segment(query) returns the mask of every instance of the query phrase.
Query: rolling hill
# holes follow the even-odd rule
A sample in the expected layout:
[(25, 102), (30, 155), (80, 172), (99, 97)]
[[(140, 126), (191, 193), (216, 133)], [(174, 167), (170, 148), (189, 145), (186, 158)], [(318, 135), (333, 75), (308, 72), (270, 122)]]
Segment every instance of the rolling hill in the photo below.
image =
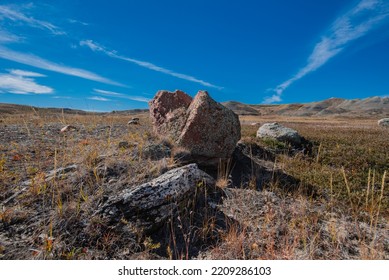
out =
[[(254, 105), (246, 104), (235, 101), (222, 102), (222, 104), (239, 115), (256, 115), (254, 116), (267, 115), (294, 116), (309, 117), (315, 116), (318, 117), (337, 117), (363, 117), (367, 118), (372, 117), (389, 117), (389, 97), (371, 97), (363, 99), (350, 99), (332, 98), (318, 102), (272, 105), (262, 105), (264, 104)], [(32, 112), (36, 112), (57, 114), (63, 112), (69, 114), (107, 114), (105, 113), (96, 113), (79, 110), (64, 108), (42, 108), (20, 105), (0, 103), (0, 115), (11, 114), (18, 114)], [(129, 114), (146, 112), (148, 109), (136, 109), (134, 110), (116, 111), (110, 112), (117, 114)]]
[(319, 117), (330, 116), (361, 117), (382, 117), (389, 116), (389, 97), (369, 97), (371, 98), (359, 99), (352, 99), (352, 100), (337, 98), (331, 98), (323, 101), (301, 104), (263, 105), (248, 105), (234, 101), (224, 102), (223, 105), (229, 108), (239, 115), (271, 115), (294, 116), (315, 116)]

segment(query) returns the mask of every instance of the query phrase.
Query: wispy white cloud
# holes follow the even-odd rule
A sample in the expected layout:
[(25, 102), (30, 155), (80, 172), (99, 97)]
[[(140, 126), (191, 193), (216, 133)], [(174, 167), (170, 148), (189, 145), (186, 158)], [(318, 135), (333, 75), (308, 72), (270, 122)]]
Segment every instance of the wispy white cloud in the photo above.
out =
[(43, 29), (50, 31), (53, 35), (63, 35), (67, 33), (65, 32), (55, 25), (47, 21), (39, 20), (35, 18), (24, 13), (21, 6), (11, 5), (0, 5), (0, 19), (6, 19), (15, 22), (26, 24), (32, 27)]
[(11, 69), (7, 71), (11, 72), (9, 73), (16, 76), (33, 77), (45, 77), (47, 76), (39, 73), (17, 69)]
[(125, 99), (142, 102), (149, 102), (150, 100), (150, 99), (145, 97), (139, 96), (126, 95), (126, 94), (115, 92), (104, 90), (98, 89), (94, 89), (94, 93), (95, 92), (101, 95), (113, 97)]
[(46, 70), (64, 74), (67, 75), (74, 76), (85, 79), (113, 85), (123, 86), (122, 84), (118, 83), (94, 73), (86, 70), (71, 67), (62, 65), (42, 58), (31, 54), (23, 53), (14, 51), (9, 49), (5, 47), (0, 46), (0, 58), (1, 58), (27, 65)]
[(389, 3), (385, 0), (361, 0), (359, 3), (346, 13), (335, 20), (327, 32), (315, 46), (310, 56), (308, 57), (307, 64), (301, 69), (291, 78), (283, 82), (273, 89), (274, 94), (269, 97), (265, 97), (264, 103), (269, 103), (280, 102), (282, 94), (291, 84), (319, 68), (329, 61), (332, 58), (341, 52), (352, 42), (362, 37), (372, 30), (389, 17)]
[(0, 29), (0, 44), (12, 43), (21, 41), (21, 37), (18, 36), (7, 31)]
[(69, 22), (73, 24), (79, 24), (84, 26), (88, 26), (90, 24), (79, 20), (73, 19), (68, 19)]
[(223, 87), (218, 86), (205, 81), (186, 74), (178, 73), (173, 71), (156, 65), (152, 63), (135, 59), (120, 55), (115, 51), (106, 49), (105, 47), (91, 40), (84, 40), (79, 42), (81, 46), (85, 46), (89, 48), (95, 52), (101, 52), (113, 58), (133, 63), (139, 66), (155, 71), (159, 72), (181, 79), (197, 83), (207, 87), (215, 88), (221, 90)]
[(96, 93), (108, 96), (117, 97), (124, 97), (125, 95), (121, 93), (110, 91), (98, 89), (93, 89)]
[(126, 98), (130, 100), (141, 102), (146, 102), (147, 104), (150, 100), (151, 99), (139, 96), (127, 96)]
[(53, 99), (60, 99), (73, 100), (77, 100), (78, 98), (73, 97), (69, 96), (65, 96), (55, 95), (57, 96), (52, 96)]
[(38, 73), (20, 70), (12, 70), (8, 73), (0, 73), (0, 93), (26, 94), (34, 93), (35, 94), (49, 94), (53, 92), (52, 88), (47, 86), (41, 85), (35, 82), (34, 77), (43, 77), (45, 76)]
[(282, 101), (281, 96), (276, 94), (271, 95), (273, 96), (265, 97), (263, 101), (264, 104), (268, 104), (277, 103)]
[(95, 96), (91, 96), (93, 97), (89, 97), (88, 99), (93, 100), (106, 102), (111, 101), (111, 99), (103, 98), (105, 97)]

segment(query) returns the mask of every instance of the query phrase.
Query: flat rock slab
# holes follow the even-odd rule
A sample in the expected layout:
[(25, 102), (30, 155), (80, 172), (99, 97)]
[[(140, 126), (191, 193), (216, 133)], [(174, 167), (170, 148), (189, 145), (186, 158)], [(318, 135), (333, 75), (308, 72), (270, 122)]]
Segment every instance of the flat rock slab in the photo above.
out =
[(150, 232), (157, 229), (170, 217), (176, 212), (178, 205), (187, 202), (195, 192), (196, 187), (205, 185), (210, 186), (215, 183), (213, 178), (198, 168), (197, 164), (191, 164), (171, 170), (151, 181), (138, 186), (130, 187), (118, 195), (110, 198), (97, 213), (108, 219), (110, 224), (117, 223), (124, 219), (135, 224), (137, 228), (141, 228), (145, 231)]

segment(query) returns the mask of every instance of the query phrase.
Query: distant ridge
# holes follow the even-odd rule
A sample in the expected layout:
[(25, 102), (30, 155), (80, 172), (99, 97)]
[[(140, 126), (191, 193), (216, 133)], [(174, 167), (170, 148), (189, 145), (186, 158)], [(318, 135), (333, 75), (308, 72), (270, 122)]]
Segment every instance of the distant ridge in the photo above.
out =
[[(366, 118), (373, 117), (377, 118), (382, 117), (389, 117), (389, 97), (371, 97), (363, 99), (350, 99), (332, 98), (321, 101), (302, 104), (302, 103), (271, 105), (251, 105), (233, 101), (223, 102), (222, 104), (239, 115), (257, 115), (255, 116), (266, 115), (297, 116), (306, 117), (314, 116), (319, 117), (335, 116), (346, 117), (364, 117)], [(119, 111), (105, 112), (92, 112), (74, 109), (64, 108), (44, 108), (22, 105), (0, 103), (0, 115), (7, 114), (17, 114), (33, 112), (34, 110), (38, 112), (56, 114), (61, 113), (85, 115), (88, 114), (133, 114), (147, 112), (149, 109), (136, 109)]]
[(389, 116), (389, 97), (369, 97), (371, 98), (359, 99), (352, 99), (352, 100), (337, 98), (332, 98), (322, 101), (303, 104), (298, 103), (292, 104), (270, 105), (248, 105), (234, 101), (224, 102), (223, 105), (240, 115), (271, 115), (294, 116), (336, 116), (359, 117), (382, 117)]
[(5, 114), (20, 114), (34, 112), (34, 111), (39, 112), (51, 114), (57, 114), (63, 112), (67, 114), (89, 115), (98, 114), (108, 114), (112, 113), (121, 114), (131, 114), (140, 113), (148, 111), (148, 109), (136, 109), (119, 111), (105, 112), (94, 112), (81, 110), (77, 109), (61, 108), (44, 108), (25, 105), (11, 104), (4, 103), (0, 103), (0, 115)]

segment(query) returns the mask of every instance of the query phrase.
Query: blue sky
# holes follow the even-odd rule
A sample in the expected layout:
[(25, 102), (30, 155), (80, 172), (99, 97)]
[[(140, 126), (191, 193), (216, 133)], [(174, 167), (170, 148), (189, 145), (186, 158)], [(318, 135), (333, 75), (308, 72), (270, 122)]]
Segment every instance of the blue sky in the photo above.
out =
[(14, 1), (0, 1), (0, 102), (23, 104), (45, 107), (62, 107), (101, 111), (147, 108), (147, 102), (160, 89), (174, 90), (181, 89), (193, 96), (199, 90), (207, 90), (216, 101), (234, 100), (250, 104), (310, 102), (334, 97), (347, 98), (360, 98), (389, 95), (389, 0), (322, 0), (310, 1), (294, 0), (258, 1), (254, 0), (238, 1), (207, 0), (179, 1), (137, 1), (113, 0), (109, 1), (71, 0), (43, 1)]

